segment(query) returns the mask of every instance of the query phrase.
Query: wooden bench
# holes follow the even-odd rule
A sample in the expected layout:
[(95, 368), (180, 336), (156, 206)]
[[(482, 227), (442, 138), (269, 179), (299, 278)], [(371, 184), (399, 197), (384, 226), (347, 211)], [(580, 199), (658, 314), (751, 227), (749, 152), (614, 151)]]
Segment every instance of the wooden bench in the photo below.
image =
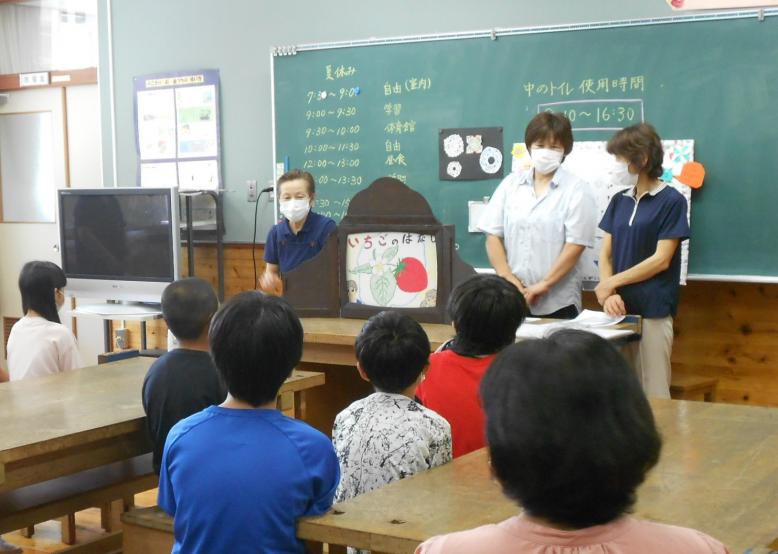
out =
[[(157, 506), (145, 508), (136, 508), (123, 513), (121, 517), (123, 528), (122, 554), (167, 554), (171, 552), (174, 542), (173, 518)], [(306, 543), (307, 551), (311, 554), (321, 551), (319, 545)], [(329, 552), (333, 554), (345, 553), (345, 548), (333, 545)]]
[(702, 400), (706, 402), (715, 402), (718, 379), (688, 374), (673, 373), (670, 386), (670, 391), (672, 399), (685, 400)]
[(123, 536), (122, 553), (127, 554), (143, 554), (170, 553), (174, 545), (173, 526), (173, 519), (158, 507), (158, 506), (147, 508), (136, 508), (122, 514), (121, 518), (124, 532)]
[(153, 470), (151, 453), (126, 460), (0, 493), (0, 533), (26, 528), (40, 522), (59, 518), (95, 506), (111, 506), (115, 522), (103, 521), (103, 525), (112, 531), (108, 534), (93, 541), (72, 547), (65, 552), (93, 552), (98, 545), (103, 552), (121, 549), (121, 532), (118, 528), (119, 513), (129, 508), (129, 502), (123, 499), (130, 499), (136, 494), (157, 487), (158, 479)]

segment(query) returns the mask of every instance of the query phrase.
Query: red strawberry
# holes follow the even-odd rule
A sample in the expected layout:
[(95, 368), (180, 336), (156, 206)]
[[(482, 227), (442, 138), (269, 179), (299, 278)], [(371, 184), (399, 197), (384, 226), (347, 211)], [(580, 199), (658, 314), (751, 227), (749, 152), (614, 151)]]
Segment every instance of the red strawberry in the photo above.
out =
[(408, 292), (419, 292), (427, 289), (428, 279), (426, 269), (420, 260), (412, 257), (406, 257), (401, 260), (394, 272), (398, 287), (403, 291)]

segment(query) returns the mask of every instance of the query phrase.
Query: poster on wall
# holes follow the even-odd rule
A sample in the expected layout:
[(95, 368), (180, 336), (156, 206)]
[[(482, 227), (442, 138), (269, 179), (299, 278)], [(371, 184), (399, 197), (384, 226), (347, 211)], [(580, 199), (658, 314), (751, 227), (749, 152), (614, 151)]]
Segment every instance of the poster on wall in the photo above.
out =
[(455, 181), (482, 180), (486, 179), (499, 178), (503, 177), (503, 128), (499, 127), (440, 129), (439, 134), (439, 176), (440, 180)]
[(221, 184), (219, 104), (219, 70), (204, 70), (191, 72), (172, 72), (134, 77), (136, 145), (138, 161), (137, 181), (140, 186), (149, 187), (178, 186), (182, 190), (217, 190)]
[[(607, 152), (605, 141), (576, 141), (572, 151), (564, 160), (563, 167), (588, 183), (594, 191), (597, 204), (597, 220), (600, 221), (613, 195), (624, 191), (630, 187), (627, 183), (620, 181), (613, 156)], [(679, 180), (685, 165), (694, 160), (694, 139), (683, 139), (679, 140), (662, 140), (664, 153), (663, 164), (664, 172), (660, 179), (677, 190), (686, 198), (689, 207), (687, 218), (691, 217), (691, 188)], [(599, 282), (598, 260), (603, 233), (598, 227), (595, 234), (594, 247), (585, 250), (579, 262), (585, 282)], [(527, 171), (532, 168), (531, 159), (524, 143), (514, 143), (512, 151), (512, 171)], [(689, 254), (689, 239), (681, 243), (681, 284), (686, 284)]]

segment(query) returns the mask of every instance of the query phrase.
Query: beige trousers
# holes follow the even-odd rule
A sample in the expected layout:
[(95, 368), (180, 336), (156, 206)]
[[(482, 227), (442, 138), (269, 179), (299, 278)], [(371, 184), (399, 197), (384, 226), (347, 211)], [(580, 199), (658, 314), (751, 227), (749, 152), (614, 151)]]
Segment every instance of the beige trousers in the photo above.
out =
[(673, 319), (671, 315), (663, 318), (643, 318), (642, 323), (642, 333), (641, 340), (629, 343), (623, 349), (624, 355), (633, 365), (645, 393), (648, 397), (663, 398), (670, 398), (671, 362), (671, 356), (673, 340)]

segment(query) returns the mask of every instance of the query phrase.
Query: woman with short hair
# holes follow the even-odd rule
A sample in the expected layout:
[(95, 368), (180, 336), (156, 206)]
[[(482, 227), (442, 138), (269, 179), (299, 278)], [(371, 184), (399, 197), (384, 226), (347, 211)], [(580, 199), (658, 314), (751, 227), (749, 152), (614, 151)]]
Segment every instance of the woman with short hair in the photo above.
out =
[(621, 193), (614, 195), (600, 223), (600, 227), (604, 232), (599, 262), (600, 281), (595, 290), (598, 300), (606, 313), (617, 316), (629, 313), (642, 316), (641, 340), (628, 344), (626, 349), (641, 380), (646, 394), (652, 397), (670, 398), (671, 358), (673, 339), (673, 321), (679, 302), (681, 259), (680, 243), (690, 235), (688, 220), (688, 203), (682, 194), (659, 179), (663, 172), (662, 164), (664, 155), (661, 140), (653, 126), (643, 123), (620, 130), (610, 139), (607, 146), (608, 152), (614, 155), (622, 173), (631, 181), (633, 186)]
[(635, 375), (620, 353), (604, 339), (583, 331), (565, 329), (545, 339), (522, 341), (502, 350), (482, 381), (481, 394), (486, 415), (486, 432), (492, 470), (507, 496), (516, 501), (524, 512), (502, 522), (430, 539), (417, 549), (418, 554), (712, 554), (728, 554), (728, 549), (720, 542), (696, 530), (640, 520), (628, 515), (635, 503), (637, 489), (660, 457), (661, 441), (650, 406)]
[(524, 295), (534, 317), (575, 318), (582, 307), (581, 295), (582, 275), (578, 262), (585, 249), (593, 245), (596, 222), (596, 204), (589, 185), (560, 166), (573, 147), (571, 122), (561, 113), (544, 112), (535, 116), (526, 127), (525, 143), (533, 162), (531, 170), (511, 174), (498, 186), (478, 224), (479, 229), (486, 234), (486, 249), (489, 260), (498, 275), (513, 283)]

